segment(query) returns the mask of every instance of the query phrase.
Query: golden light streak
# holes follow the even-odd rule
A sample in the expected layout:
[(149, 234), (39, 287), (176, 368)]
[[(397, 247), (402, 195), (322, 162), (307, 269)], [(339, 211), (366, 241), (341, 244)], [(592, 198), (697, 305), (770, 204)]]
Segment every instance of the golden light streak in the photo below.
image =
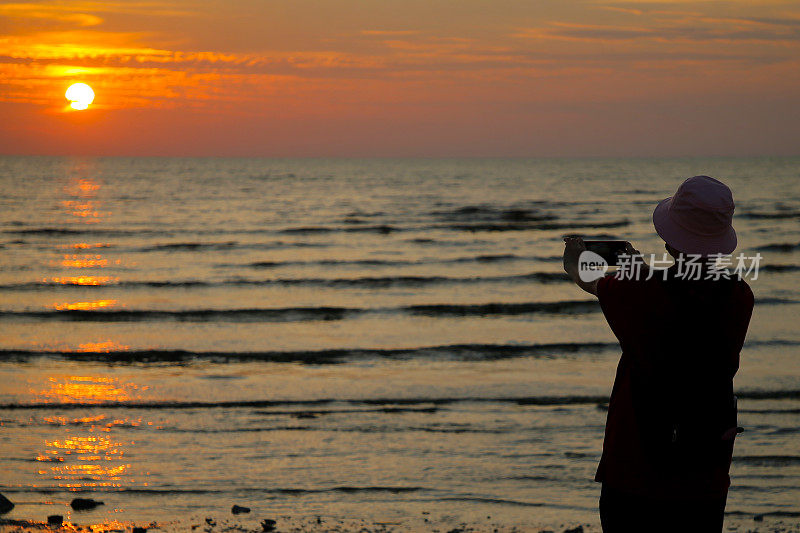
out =
[[(134, 420), (126, 419), (114, 419), (106, 422), (106, 415), (100, 415), (75, 418), (71, 418), (63, 416), (50, 416), (43, 419), (46, 422), (53, 425), (68, 426), (80, 426), (85, 427), (91, 431), (98, 431), (109, 432), (112, 428), (116, 426), (137, 427), (143, 424), (141, 417)], [(43, 462), (55, 462), (58, 458), (43, 456), (36, 459)], [(101, 456), (81, 457), (82, 460), (103, 460)], [(146, 425), (154, 425), (151, 421)]]
[(108, 299), (106, 300), (100, 300), (84, 302), (60, 303), (52, 304), (52, 307), (59, 311), (70, 310), (70, 311), (75, 310), (86, 311), (113, 307), (117, 305), (118, 300), (114, 299)]
[(86, 219), (85, 222), (90, 223), (98, 222), (100, 217), (110, 214), (109, 212), (105, 212), (105, 213), (97, 211), (93, 202), (89, 200), (85, 201), (67, 200), (63, 200), (61, 203), (68, 211), (70, 215)]
[[(34, 459), (39, 462), (62, 462), (64, 461), (63, 457), (57, 457), (50, 455), (51, 456), (40, 454)], [(56, 452), (50, 452), (53, 453), (58, 453)]]
[[(49, 479), (64, 481), (57, 486), (73, 490), (77, 490), (88, 487), (103, 487), (116, 488), (121, 486), (122, 478), (132, 466), (127, 463), (119, 463), (124, 456), (123, 443), (117, 442), (108, 437), (90, 434), (72, 436), (59, 440), (45, 440), (46, 454), (40, 454), (44, 461), (53, 462), (48, 457), (54, 456), (61, 460), (47, 470), (39, 470), (38, 474), (51, 477)], [(73, 460), (82, 461), (74, 464)], [(108, 464), (114, 461), (118, 464)]]
[(49, 388), (37, 391), (31, 390), (32, 394), (46, 401), (57, 401), (61, 403), (91, 403), (128, 401), (139, 397), (139, 391), (148, 390), (149, 386), (141, 386), (131, 382), (121, 382), (119, 378), (102, 376), (66, 376), (61, 378), (55, 377), (49, 377)]
[(59, 277), (43, 278), (42, 283), (52, 283), (66, 285), (99, 286), (111, 284), (119, 281), (119, 277), (105, 276), (71, 276), (67, 277)]
[(59, 245), (60, 248), (89, 249), (94, 248), (100, 248), (111, 247), (110, 243), (75, 243), (73, 244), (63, 245)]
[(66, 254), (60, 264), (65, 267), (82, 268), (103, 268), (108, 266), (108, 259), (103, 259), (101, 255), (79, 257), (75, 255), (70, 256)]
[(80, 344), (77, 352), (90, 353), (109, 353), (113, 351), (125, 351), (129, 350), (130, 346), (117, 343), (109, 339), (108, 341), (92, 343), (93, 342)]
[(101, 186), (92, 180), (85, 178), (78, 181), (78, 185), (79, 189), (85, 193), (97, 191)]
[(51, 424), (68, 425), (86, 424), (89, 423), (103, 421), (107, 415), (101, 414), (91, 417), (68, 418), (63, 416), (53, 416), (45, 417), (43, 420)]
[(119, 449), (115, 449), (122, 444), (114, 441), (109, 438), (104, 436), (95, 436), (89, 435), (85, 436), (68, 437), (62, 440), (46, 440), (45, 443), (48, 448), (54, 448), (61, 451), (62, 455), (83, 454), (89, 454), (96, 455), (101, 452), (107, 454), (118, 455), (122, 453)]

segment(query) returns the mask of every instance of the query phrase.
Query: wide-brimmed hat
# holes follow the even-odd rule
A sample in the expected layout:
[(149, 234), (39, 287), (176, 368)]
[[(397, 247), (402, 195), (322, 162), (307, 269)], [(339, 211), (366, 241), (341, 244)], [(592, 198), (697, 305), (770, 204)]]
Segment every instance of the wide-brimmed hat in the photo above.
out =
[(737, 237), (731, 222), (735, 208), (731, 189), (718, 180), (707, 176), (695, 176), (685, 180), (678, 188), (674, 196), (665, 199), (656, 206), (653, 215), (653, 222), (658, 235), (668, 244), (677, 250), (686, 254), (710, 255), (715, 254), (730, 254), (736, 249)]

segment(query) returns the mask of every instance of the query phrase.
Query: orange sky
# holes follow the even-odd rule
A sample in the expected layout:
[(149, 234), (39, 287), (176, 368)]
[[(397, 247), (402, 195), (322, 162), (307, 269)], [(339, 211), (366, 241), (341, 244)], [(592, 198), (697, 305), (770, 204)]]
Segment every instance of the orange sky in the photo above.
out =
[[(800, 1), (748, 1), (456, 0), (330, 0), (53, 1), (0, 3), (0, 154), (263, 156), (455, 156), (800, 154)], [(95, 89), (96, 100), (88, 111), (66, 111), (65, 88), (81, 80)]]

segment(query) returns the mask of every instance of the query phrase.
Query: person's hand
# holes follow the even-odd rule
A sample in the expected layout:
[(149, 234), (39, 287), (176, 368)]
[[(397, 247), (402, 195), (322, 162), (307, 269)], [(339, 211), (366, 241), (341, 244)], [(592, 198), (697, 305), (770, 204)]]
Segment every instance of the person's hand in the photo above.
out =
[(586, 250), (586, 245), (581, 237), (568, 236), (570, 237), (565, 237), (565, 248), (563, 258), (563, 264), (565, 272), (571, 276), (574, 280), (577, 275), (578, 269), (578, 260), (581, 253)]
[(565, 237), (565, 247), (563, 259), (564, 270), (569, 276), (580, 288), (593, 295), (597, 296), (597, 280), (589, 282), (585, 282), (580, 279), (578, 265), (580, 254), (586, 250), (586, 246), (582, 238), (578, 237)]

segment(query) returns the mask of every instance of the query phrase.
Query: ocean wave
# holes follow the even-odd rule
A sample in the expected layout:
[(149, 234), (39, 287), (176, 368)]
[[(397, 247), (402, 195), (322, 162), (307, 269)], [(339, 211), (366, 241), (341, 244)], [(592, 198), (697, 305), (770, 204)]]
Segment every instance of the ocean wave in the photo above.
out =
[(254, 411), (254, 414), (269, 416), (290, 416), (298, 418), (315, 418), (319, 416), (341, 414), (362, 414), (366, 413), (395, 414), (418, 413), (435, 413), (441, 409), (435, 406), (417, 407), (408, 407), (382, 406), (384, 407), (346, 409), (284, 410)]
[[(395, 408), (399, 405), (405, 406), (424, 405), (428, 408), (432, 406), (439, 408), (445, 405), (469, 402), (480, 403), (510, 403), (516, 405), (526, 405), (549, 406), (594, 404), (608, 401), (608, 396), (543, 396), (541, 397), (502, 397), (494, 398), (472, 397), (406, 398), (342, 399), (276, 400), (210, 401), (185, 401), (169, 402), (165, 401), (97, 402), (79, 402), (15, 403), (0, 404), (0, 410), (76, 410), (89, 408), (108, 409), (178, 410), (195, 409), (239, 408), (260, 409), (275, 407), (298, 406), (313, 406), (329, 404), (365, 405), (372, 406), (377, 405)], [(254, 411), (259, 414), (270, 414), (270, 411)]]
[(196, 352), (184, 350), (142, 350), (99, 352), (85, 352), (34, 350), (0, 350), (0, 360), (21, 360), (37, 357), (58, 357), (73, 360), (88, 360), (123, 363), (138, 362), (184, 362), (197, 360), (230, 361), (299, 362), (309, 364), (331, 364), (354, 360), (385, 358), (403, 359), (432, 358), (469, 361), (492, 360), (521, 357), (538, 357), (581, 352), (599, 352), (618, 349), (618, 343), (558, 343), (521, 345), (513, 344), (465, 344), (441, 345), (413, 348), (376, 349), (354, 348), (287, 351), (215, 352)]
[(354, 233), (373, 233), (386, 235), (392, 233), (410, 231), (422, 231), (441, 230), (483, 232), (574, 229), (579, 228), (617, 228), (631, 225), (628, 219), (613, 221), (596, 221), (584, 220), (572, 222), (567, 221), (561, 222), (556, 221), (558, 217), (548, 216), (524, 218), (502, 218), (498, 220), (485, 220), (468, 217), (462, 221), (456, 220), (448, 222), (406, 226), (390, 225), (362, 225), (358, 224), (307, 226), (289, 227), (273, 231), (279, 234), (304, 235), (326, 234), (337, 232)]
[(413, 426), (398, 427), (381, 425), (373, 425), (346, 427), (326, 428), (311, 426), (277, 425), (275, 426), (248, 427), (209, 429), (203, 428), (162, 428), (166, 431), (177, 433), (203, 434), (236, 433), (254, 433), (284, 431), (300, 432), (309, 431), (334, 431), (344, 433), (399, 433), (414, 432), (456, 434), (500, 434), (509, 433), (509, 430), (499, 429), (487, 429), (471, 427)]
[(755, 298), (755, 305), (789, 305), (796, 304), (800, 303), (800, 300), (791, 299), (787, 298), (773, 297), (765, 297), (761, 298)]
[[(499, 211), (491, 215), (479, 216), (465, 212), (463, 216), (440, 216), (431, 221), (403, 225), (391, 224), (372, 224), (356, 223), (351, 219), (342, 223), (280, 227), (246, 228), (206, 228), (172, 227), (165, 229), (146, 227), (127, 229), (108, 227), (52, 227), (10, 228), (1, 230), (4, 234), (22, 236), (65, 237), (95, 236), (100, 237), (153, 237), (251, 235), (320, 235), (334, 233), (372, 233), (384, 235), (398, 232), (442, 230), (461, 231), (503, 231), (552, 230), (586, 228), (618, 228), (630, 225), (630, 220), (626, 219), (608, 221), (576, 220), (562, 220), (552, 214), (535, 214), (525, 210), (509, 209)], [(213, 249), (220, 244), (191, 241), (174, 243), (161, 243), (143, 247), (139, 250), (144, 252), (155, 251), (200, 250), (209, 245)], [(234, 246), (227, 243), (220, 243), (224, 246)]]
[[(726, 510), (724, 515), (730, 515), (752, 517), (764, 517), (789, 518), (800, 517), (800, 511), (778, 511), (756, 512), (750, 511)], [(774, 491), (775, 489), (771, 487), (759, 487), (760, 490)], [(737, 485), (735, 489), (739, 490), (741, 486)], [(754, 529), (753, 531), (758, 531), (758, 529)]]
[(759, 266), (759, 270), (766, 272), (775, 272), (779, 273), (786, 272), (791, 272), (800, 271), (800, 265), (771, 264), (767, 264), (762, 266)]
[(757, 251), (787, 252), (791, 252), (800, 249), (800, 243), (772, 243), (753, 248)]
[(121, 252), (149, 253), (154, 252), (166, 252), (170, 253), (220, 251), (235, 251), (250, 250), (269, 251), (296, 248), (325, 248), (330, 247), (329, 243), (298, 241), (279, 241), (257, 242), (227, 241), (213, 242), (190, 241), (173, 243), (159, 243), (143, 246), (133, 247), (115, 246)]
[[(533, 315), (537, 314), (568, 315), (599, 313), (601, 309), (597, 300), (560, 300), (549, 302), (532, 302), (457, 304), (419, 304), (393, 307), (353, 308), (334, 306), (271, 308), (197, 309), (170, 310), (137, 309), (59, 310), (55, 309), (36, 311), (0, 311), (0, 320), (82, 321), (89, 322), (159, 322), (164, 321), (187, 322), (294, 322), (324, 320), (342, 320), (370, 314), (394, 315), (403, 314), (414, 316), (441, 317), (489, 317)], [(745, 346), (795, 346), (798, 342), (787, 339), (749, 340)], [(759, 305), (791, 305), (800, 303), (796, 300), (780, 298), (760, 298), (755, 301)]]
[(429, 214), (438, 219), (443, 221), (478, 220), (487, 221), (492, 220), (522, 222), (537, 222), (553, 220), (559, 218), (552, 214), (542, 212), (535, 208), (505, 207), (482, 205), (469, 205), (447, 210), (439, 210), (433, 211)]
[(388, 234), (393, 232), (402, 231), (402, 229), (391, 225), (371, 225), (367, 226), (357, 225), (348, 225), (346, 226), (317, 226), (293, 227), (277, 230), (278, 233), (287, 234), (299, 234), (303, 235), (335, 232), (360, 233), (369, 233)]
[(31, 235), (54, 236), (82, 236), (87, 235), (117, 237), (152, 235), (171, 235), (174, 231), (162, 231), (143, 228), (137, 229), (132, 229), (102, 228), (94, 227), (78, 229), (74, 228), (48, 227), (36, 227), (38, 228), (14, 229), (9, 229), (3, 230), (3, 233), (15, 235)]
[[(745, 409), (739, 408), (737, 413), (762, 414), (800, 414), (800, 408), (793, 408), (783, 409), (779, 408), (773, 409)], [(793, 430), (800, 430), (800, 428), (790, 428)]]
[[(92, 287), (111, 286), (125, 288), (152, 287), (157, 288), (222, 287), (227, 286), (308, 286), (342, 288), (361, 288), (415, 287), (442, 284), (480, 283), (536, 281), (542, 283), (565, 282), (570, 280), (566, 274), (559, 272), (534, 272), (523, 274), (513, 275), (458, 277), (413, 275), (372, 276), (349, 278), (284, 278), (262, 279), (232, 278), (220, 281), (188, 280), (138, 280), (110, 282), (106, 285), (97, 285)], [(87, 285), (67, 284), (44, 281), (0, 285), (0, 290), (31, 290), (80, 287), (86, 289)]]
[(476, 223), (448, 224), (440, 226), (433, 226), (436, 228), (443, 228), (452, 230), (476, 232), (481, 231), (493, 232), (506, 231), (549, 230), (559, 230), (585, 228), (618, 228), (630, 225), (630, 220), (622, 220), (606, 222), (593, 222), (589, 221), (573, 222), (500, 222)]
[(222, 250), (242, 246), (236, 241), (228, 241), (224, 242), (213, 242), (209, 243), (199, 242), (189, 242), (169, 243), (157, 244), (150, 246), (140, 248), (136, 251), (144, 252), (163, 251), (195, 251)]
[(544, 503), (523, 502), (521, 501), (495, 498), (479, 497), (464, 496), (460, 497), (449, 497), (437, 498), (437, 501), (451, 501), (475, 503), (482, 503), (497, 504), (517, 506), (528, 507), (545, 507)]
[(359, 314), (368, 311), (363, 309), (353, 309), (338, 307), (309, 307), (305, 308), (224, 309), (203, 309), (170, 311), (152, 310), (116, 310), (94, 311), (72, 310), (32, 311), (13, 312), (0, 310), (0, 318), (105, 322), (161, 321), (165, 320), (193, 322), (275, 322), (321, 320), (340, 320), (349, 315)]
[[(434, 490), (423, 487), (411, 486), (350, 486), (349, 485), (326, 488), (292, 488), (236, 487), (229, 491), (214, 489), (148, 488), (104, 488), (104, 491), (145, 495), (198, 494), (246, 493), (286, 495), (296, 495), (327, 493), (343, 493), (348, 494), (373, 493), (407, 493)], [(7, 487), (3, 486), (1, 491), (10, 493), (23, 492), (29, 492), (45, 494), (50, 494), (64, 492), (93, 492), (97, 489), (88, 488), (84, 489), (37, 487)]]
[(753, 466), (775, 466), (800, 465), (800, 456), (796, 455), (734, 455), (733, 460), (735, 462)]
[(522, 261), (556, 262), (562, 260), (562, 256), (525, 256), (513, 254), (482, 254), (482, 255), (437, 259), (433, 258), (413, 260), (393, 259), (331, 259), (309, 260), (263, 261), (242, 264), (232, 263), (222, 263), (214, 266), (229, 268), (274, 268), (288, 266), (314, 266), (318, 265), (327, 266), (416, 266), (436, 264), (488, 263)]
[(774, 219), (778, 220), (785, 219), (791, 219), (800, 218), (800, 212), (788, 211), (781, 211), (779, 212), (749, 212), (737, 213), (737, 217), (741, 218), (758, 219)]
[(748, 339), (745, 343), (745, 347), (766, 346), (772, 347), (777, 346), (796, 346), (800, 345), (800, 341), (796, 340), (786, 339), (777, 339), (755, 340)]
[(492, 217), (492, 218), (500, 216), (511, 208), (497, 207), (484, 204), (480, 205), (472, 205), (462, 206), (450, 209), (430, 211), (430, 215), (446, 219), (455, 218), (461, 218)]
[(800, 390), (796, 389), (770, 390), (757, 390), (745, 390), (736, 392), (736, 396), (741, 399), (762, 400), (800, 399)]
[(160, 310), (131, 310), (127, 309), (93, 310), (0, 311), (0, 319), (22, 319), (109, 322), (161, 321), (168, 320), (183, 322), (284, 322), (320, 320), (340, 320), (370, 313), (403, 313), (412, 315), (437, 317), (474, 316), (504, 316), (534, 314), (581, 314), (598, 312), (600, 308), (596, 301), (586, 300), (567, 301), (512, 303), (410, 305), (391, 308), (350, 308), (330, 306), (309, 307), (271, 308)]
[[(550, 407), (585, 405), (600, 405), (608, 402), (608, 395), (564, 395), (559, 396), (481, 397), (464, 396), (436, 397), (400, 397), (335, 399), (331, 398), (315, 399), (294, 399), (211, 401), (136, 401), (114, 402), (48, 402), (10, 403), (0, 404), (0, 410), (43, 410), (47, 411), (91, 409), (132, 409), (155, 410), (212, 409), (225, 408), (267, 409), (275, 407), (302, 407), (341, 404), (363, 406), (380, 406), (395, 410), (399, 406), (423, 406), (427, 409), (465, 403), (504, 403), (518, 405)], [(793, 400), (800, 399), (800, 389), (786, 389), (784, 390), (740, 390), (735, 392), (739, 399), (760, 400), (789, 399)], [(254, 411), (259, 414), (270, 414), (271, 411)]]
[(496, 303), (467, 305), (447, 304), (437, 304), (408, 306), (404, 309), (413, 314), (428, 316), (478, 316), (501, 315), (519, 315), (539, 313), (574, 314), (592, 313), (600, 311), (599, 303), (595, 300), (578, 300), (574, 301), (539, 302), (531, 303)]

